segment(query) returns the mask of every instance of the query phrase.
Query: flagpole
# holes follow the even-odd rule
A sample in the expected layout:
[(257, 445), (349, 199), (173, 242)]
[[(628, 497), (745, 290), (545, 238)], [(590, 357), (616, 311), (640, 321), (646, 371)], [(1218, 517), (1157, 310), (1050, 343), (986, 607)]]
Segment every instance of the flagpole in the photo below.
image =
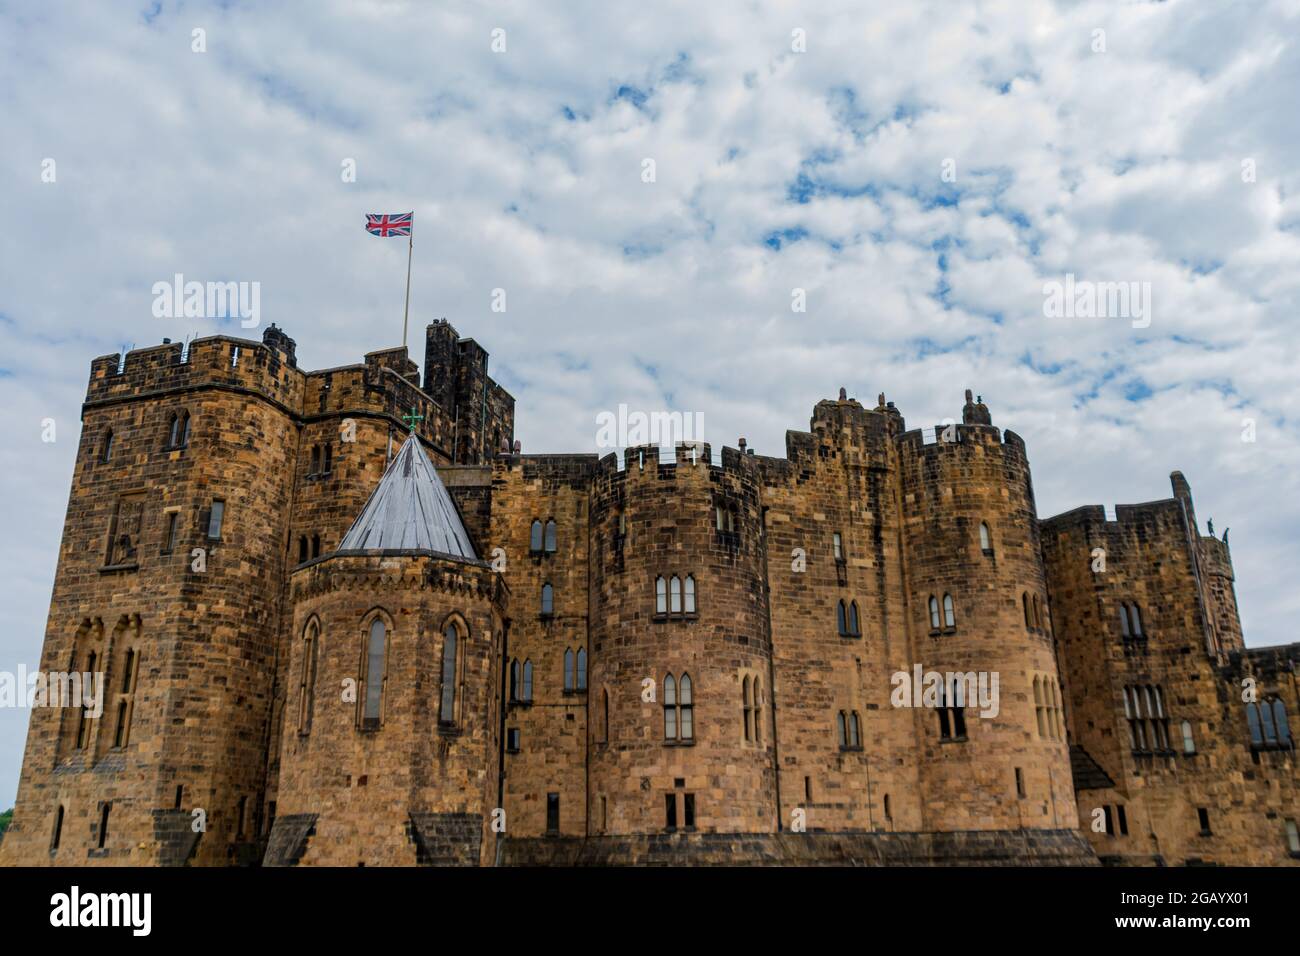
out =
[(409, 304), (411, 264), (413, 252), (413, 222), (410, 234), (409, 232), (408, 255), (408, 271), (406, 287), (406, 300), (404, 316), (403, 337), (402, 347), (405, 348), (407, 344), (407, 332), (409, 316)]

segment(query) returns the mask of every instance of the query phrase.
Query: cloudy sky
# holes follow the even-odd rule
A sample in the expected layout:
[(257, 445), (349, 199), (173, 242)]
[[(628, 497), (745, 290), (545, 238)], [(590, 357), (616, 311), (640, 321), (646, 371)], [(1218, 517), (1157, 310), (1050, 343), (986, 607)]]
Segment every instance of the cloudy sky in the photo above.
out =
[[(128, 346), (240, 330), (237, 321), (154, 318), (151, 285), (171, 278), (260, 281), (262, 321), (288, 330), (307, 369), (354, 363), (367, 351), (400, 344), (406, 242), (368, 237), (363, 213), (416, 210), (412, 325), (444, 317), (490, 350), (493, 374), (517, 397), (517, 432), (526, 452), (594, 451), (596, 413), (618, 406), (703, 412), (707, 440), (783, 455), (786, 428), (806, 429), (812, 404), (844, 387), (869, 404), (884, 390), (915, 428), (958, 415), (965, 386), (982, 393), (997, 423), (1026, 438), (1043, 517), (1075, 507), (1165, 499), (1174, 468), (1191, 481), (1200, 518), (1230, 529), (1248, 644), (1290, 642), (1300, 603), (1293, 577), (1300, 525), (1299, 380), (1294, 326), (1300, 303), (1300, 3), (863, 2), (181, 3), (0, 3), (0, 399), (12, 441), (0, 445), (0, 481), (9, 529), (0, 557), (0, 670), (37, 667), (91, 358)], [(1069, 274), (1082, 281), (1150, 283), (1150, 322), (1044, 315), (1044, 286)], [(28, 711), (0, 709), (0, 809), (12, 802)], [(56, 441), (42, 442), (44, 418), (56, 420)], [(493, 289), (505, 289), (506, 312), (492, 311)]]

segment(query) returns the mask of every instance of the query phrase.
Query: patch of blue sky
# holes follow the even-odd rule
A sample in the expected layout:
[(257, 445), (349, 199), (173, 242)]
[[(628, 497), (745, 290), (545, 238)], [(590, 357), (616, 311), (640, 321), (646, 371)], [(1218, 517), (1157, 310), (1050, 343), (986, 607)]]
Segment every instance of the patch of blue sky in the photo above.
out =
[(975, 347), (979, 340), (974, 336), (967, 336), (962, 339), (945, 344), (927, 336), (909, 339), (903, 344), (912, 358), (925, 358), (959, 352)]
[(620, 100), (626, 101), (639, 110), (643, 108), (649, 97), (649, 91), (637, 87), (631, 84), (624, 83), (619, 85), (608, 101), (611, 105)]
[(1123, 389), (1124, 398), (1128, 401), (1134, 403), (1140, 402), (1152, 396), (1155, 392), (1145, 381), (1140, 378), (1134, 378), (1125, 383)]
[(1037, 373), (1052, 376), (1060, 374), (1067, 368), (1076, 363), (1050, 362), (1036, 362), (1031, 353), (1025, 352), (1019, 359), (1019, 363)]
[(808, 231), (802, 227), (794, 227), (778, 230), (774, 230), (763, 237), (763, 243), (773, 249), (779, 251), (786, 245), (803, 240), (809, 237)]
[(826, 96), (834, 120), (850, 133), (858, 143), (862, 143), (878, 130), (890, 124), (909, 122), (920, 115), (921, 110), (911, 103), (897, 103), (889, 114), (874, 115), (860, 105), (856, 92), (851, 86), (831, 87)]
[(677, 55), (663, 70), (661, 74), (661, 80), (666, 83), (690, 83), (694, 85), (703, 85), (703, 78), (691, 71), (691, 59), (688, 53), (680, 50)]
[(1179, 259), (1180, 265), (1195, 275), (1202, 276), (1210, 275), (1222, 268), (1224, 264), (1222, 260), (1213, 259), (1205, 260), (1197, 260)]
[(1103, 387), (1105, 387), (1123, 372), (1123, 367), (1115, 367), (1106, 371), (1094, 381), (1091, 388), (1086, 391), (1075, 394), (1075, 407), (1079, 408), (1100, 396)]
[(953, 292), (953, 287), (944, 277), (935, 283), (935, 290), (929, 295), (933, 299), (937, 299), (944, 307), (944, 312), (952, 310), (953, 303), (948, 301), (948, 295)]
[(796, 177), (795, 181), (787, 186), (786, 197), (788, 201), (800, 204), (805, 204), (815, 197), (857, 198), (865, 196), (875, 199), (881, 197), (881, 190), (874, 184), (869, 182), (861, 185), (848, 185), (837, 182), (818, 181), (802, 170)]
[(1036, 83), (1040, 80), (1040, 75), (1034, 71), (1019, 72), (1001, 82), (995, 81), (990, 81), (989, 85), (993, 87), (998, 91), (999, 95), (1006, 95), (1010, 93), (1012, 87), (1016, 80), (1025, 80)]

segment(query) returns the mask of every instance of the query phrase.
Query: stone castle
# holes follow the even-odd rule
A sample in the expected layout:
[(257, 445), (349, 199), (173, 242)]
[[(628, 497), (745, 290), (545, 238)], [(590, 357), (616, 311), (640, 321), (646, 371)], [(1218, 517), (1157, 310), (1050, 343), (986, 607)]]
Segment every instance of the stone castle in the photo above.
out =
[(423, 379), (404, 347), (369, 353), (362, 364), (309, 372), (297, 368), (294, 341), (273, 325), (259, 342), (219, 336), (94, 360), (41, 662), (43, 672), (102, 674), (103, 709), (33, 708), (14, 820), (0, 847), (0, 863), (67, 865), (337, 865), (655, 863), (801, 863), (1296, 864), (1300, 797), (1291, 716), (1300, 710), (1300, 644), (1246, 649), (1239, 622), (1227, 539), (1200, 532), (1188, 483), (1175, 471), (1169, 500), (1038, 518), (1025, 445), (968, 392), (961, 423), (909, 430), (891, 401), (868, 407), (845, 395), (816, 403), (809, 431), (788, 432), (785, 458), (698, 443), (605, 455), (524, 455), (514, 437), (514, 399), (488, 375), (488, 352), (441, 320), (426, 328)]

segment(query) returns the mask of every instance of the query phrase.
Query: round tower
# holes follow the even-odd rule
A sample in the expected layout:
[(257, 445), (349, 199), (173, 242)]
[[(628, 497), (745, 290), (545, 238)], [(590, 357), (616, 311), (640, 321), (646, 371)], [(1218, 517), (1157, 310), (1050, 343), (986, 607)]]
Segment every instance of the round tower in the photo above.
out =
[(969, 391), (962, 424), (936, 425), (933, 442), (917, 430), (899, 438), (912, 674), (895, 675), (894, 706), (912, 705), (920, 757), (921, 802), (926, 830), (1075, 828), (1076, 814), (1065, 729), (1064, 698), (1058, 678), (1032, 484), (1023, 441), (1011, 431), (1000, 435), (982, 401), (972, 403)]
[(480, 864), (483, 860), (497, 792), (499, 677), (506, 592), (499, 575), (477, 557), (453, 502), (412, 433), (336, 551), (298, 567), (291, 582), (294, 614), (282, 739), (278, 812), (265, 859), (268, 865), (347, 865)]
[(626, 449), (624, 470), (616, 470), (613, 456), (604, 460), (594, 488), (591, 521), (592, 575), (589, 798), (592, 833), (635, 834), (666, 831), (769, 832), (776, 829), (770, 690), (770, 651), (758, 490), (750, 458), (724, 449), (722, 468), (712, 465), (709, 445), (678, 445), (675, 463), (660, 463), (657, 446)]

